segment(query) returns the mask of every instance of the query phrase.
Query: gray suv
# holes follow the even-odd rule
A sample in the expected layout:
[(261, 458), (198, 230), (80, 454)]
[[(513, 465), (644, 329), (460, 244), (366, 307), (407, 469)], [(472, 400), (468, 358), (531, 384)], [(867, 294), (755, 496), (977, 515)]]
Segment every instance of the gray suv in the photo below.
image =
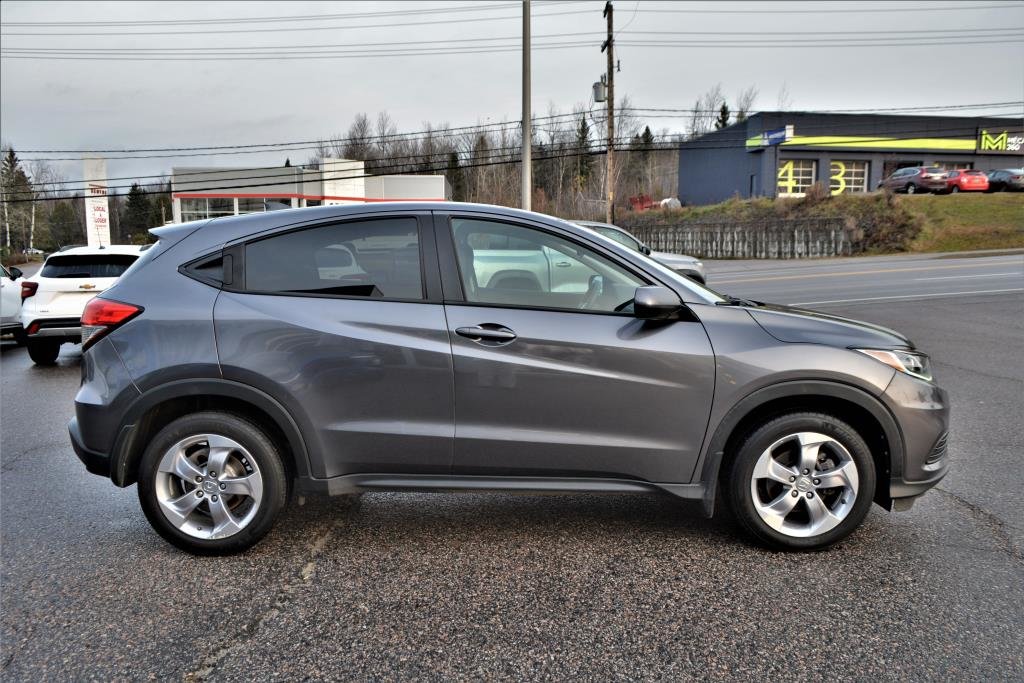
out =
[(157, 532), (180, 549), (199, 554), (236, 553), (265, 536), (292, 492), (499, 490), (661, 493), (701, 502), (709, 517), (722, 496), (745, 528), (765, 545), (795, 549), (820, 548), (841, 540), (859, 525), (873, 503), (902, 510), (946, 473), (947, 394), (932, 382), (928, 358), (897, 332), (855, 321), (719, 295), (610, 239), (559, 219), (505, 208), (457, 203), (387, 203), (277, 211), (155, 228), (159, 241), (84, 311), (82, 380), (69, 428), (73, 447), (87, 469), (123, 487), (137, 482), (141, 507)]

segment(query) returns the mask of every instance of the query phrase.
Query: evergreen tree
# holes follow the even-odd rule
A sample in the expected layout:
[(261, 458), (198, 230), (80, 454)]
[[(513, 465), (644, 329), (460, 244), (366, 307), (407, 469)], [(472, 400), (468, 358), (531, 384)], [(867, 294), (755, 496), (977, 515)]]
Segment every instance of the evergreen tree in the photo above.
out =
[(576, 131), (575, 152), (577, 155), (575, 161), (575, 186), (577, 190), (581, 190), (585, 188), (593, 172), (593, 158), (589, 155), (590, 147), (590, 129), (585, 115), (581, 115), (580, 122)]
[(285, 167), (291, 167), (290, 158), (286, 158), (286, 160), (284, 166)]
[(124, 215), (120, 225), (122, 238), (135, 240), (138, 235), (143, 234), (149, 229), (154, 226), (152, 222), (153, 215), (150, 197), (137, 183), (133, 183), (127, 197), (124, 210)]
[(451, 197), (453, 201), (466, 201), (466, 184), (465, 175), (461, 167), (459, 157), (455, 151), (451, 151), (448, 156), (446, 174), (447, 180), (451, 188)]
[(12, 147), (7, 147), (0, 165), (0, 191), (5, 201), (3, 205), (3, 245), (11, 252), (17, 252), (27, 247), (34, 202), (24, 200), (33, 200), (35, 195), (28, 176), (25, 172), (18, 157)]
[(46, 246), (51, 250), (56, 250), (64, 246), (72, 244), (81, 244), (85, 242), (84, 233), (70, 201), (57, 201), (49, 220), (50, 241)]
[(730, 123), (730, 111), (727, 104), (723, 102), (717, 119), (714, 124), (716, 129), (721, 129), (727, 127)]

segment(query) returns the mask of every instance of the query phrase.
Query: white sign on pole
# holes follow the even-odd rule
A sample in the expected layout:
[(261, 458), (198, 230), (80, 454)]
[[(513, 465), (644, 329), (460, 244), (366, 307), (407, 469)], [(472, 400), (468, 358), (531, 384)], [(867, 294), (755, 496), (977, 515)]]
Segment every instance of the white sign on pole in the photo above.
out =
[(99, 158), (86, 158), (84, 162), (84, 174), (86, 189), (85, 209), (86, 215), (87, 245), (93, 247), (110, 245), (110, 230), (105, 159)]

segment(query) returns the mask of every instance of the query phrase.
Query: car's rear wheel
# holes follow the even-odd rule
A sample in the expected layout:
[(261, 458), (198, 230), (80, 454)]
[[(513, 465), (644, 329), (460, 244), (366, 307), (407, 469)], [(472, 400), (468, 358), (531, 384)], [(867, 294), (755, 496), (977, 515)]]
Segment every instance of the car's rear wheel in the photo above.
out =
[(158, 533), (175, 546), (194, 554), (213, 555), (240, 552), (257, 543), (268, 533), (287, 499), (287, 479), (278, 449), (270, 438), (255, 424), (237, 415), (214, 410), (185, 416), (164, 427), (149, 444), (142, 458), (138, 480), (140, 502), (148, 520)]
[(819, 413), (801, 412), (778, 417), (753, 430), (736, 449), (729, 480), (730, 500), (734, 513), (744, 527), (759, 541), (777, 548), (806, 550), (824, 548), (845, 538), (861, 523), (871, 506), (875, 488), (875, 469), (870, 451), (863, 439), (850, 425), (833, 416)]
[(35, 364), (46, 366), (54, 365), (59, 354), (61, 344), (61, 340), (48, 339), (45, 338), (41, 339), (33, 339), (26, 342), (28, 353), (31, 359)]

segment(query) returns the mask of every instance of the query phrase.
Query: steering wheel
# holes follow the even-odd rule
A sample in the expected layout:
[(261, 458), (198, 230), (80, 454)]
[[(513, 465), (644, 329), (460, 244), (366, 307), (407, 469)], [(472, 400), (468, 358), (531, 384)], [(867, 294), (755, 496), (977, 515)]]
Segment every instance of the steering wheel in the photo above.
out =
[(604, 283), (603, 276), (595, 274), (590, 276), (587, 291), (582, 301), (578, 304), (577, 308), (581, 310), (588, 309), (595, 305), (604, 292)]

